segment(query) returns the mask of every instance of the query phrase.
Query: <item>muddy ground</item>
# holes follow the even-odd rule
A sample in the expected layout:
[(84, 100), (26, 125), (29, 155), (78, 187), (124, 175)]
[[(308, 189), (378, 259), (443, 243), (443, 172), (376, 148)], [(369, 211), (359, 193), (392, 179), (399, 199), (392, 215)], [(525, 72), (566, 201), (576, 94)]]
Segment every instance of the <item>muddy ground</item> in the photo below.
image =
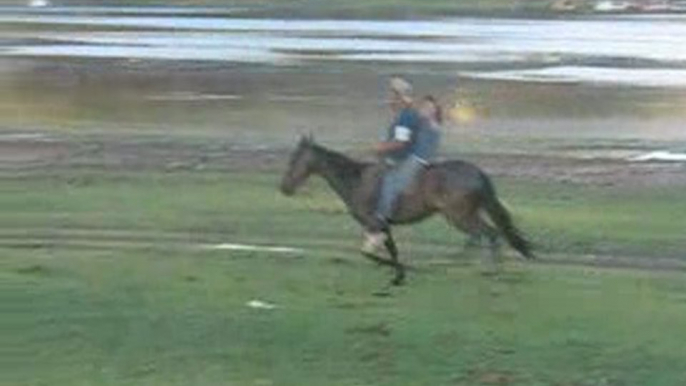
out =
[[(291, 149), (285, 146), (247, 145), (226, 140), (208, 139), (189, 140), (170, 137), (152, 139), (148, 138), (101, 136), (88, 138), (62, 135), (16, 134), (0, 135), (0, 170), (7, 176), (36, 172), (48, 172), (52, 170), (133, 171), (141, 170), (182, 171), (272, 172), (277, 173), (281, 171)], [(528, 154), (454, 153), (443, 153), (441, 159), (459, 158), (468, 160), (478, 165), (492, 176), (591, 185), (645, 188), (665, 186), (686, 186), (686, 164), (674, 162), (632, 162), (622, 159), (600, 158), (584, 159), (560, 156)], [(357, 149), (341, 149), (355, 157), (374, 161), (369, 152)]]

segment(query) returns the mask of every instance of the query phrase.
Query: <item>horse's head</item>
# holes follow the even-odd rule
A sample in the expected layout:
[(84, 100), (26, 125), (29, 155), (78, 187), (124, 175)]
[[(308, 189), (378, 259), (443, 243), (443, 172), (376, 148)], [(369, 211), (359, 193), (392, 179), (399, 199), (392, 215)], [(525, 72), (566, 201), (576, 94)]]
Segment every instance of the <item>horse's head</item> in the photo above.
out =
[(288, 167), (283, 176), (280, 188), (282, 193), (286, 195), (293, 195), (298, 187), (303, 184), (312, 173), (314, 168), (315, 162), (314, 143), (312, 138), (303, 136), (300, 140), (296, 148), (291, 155)]

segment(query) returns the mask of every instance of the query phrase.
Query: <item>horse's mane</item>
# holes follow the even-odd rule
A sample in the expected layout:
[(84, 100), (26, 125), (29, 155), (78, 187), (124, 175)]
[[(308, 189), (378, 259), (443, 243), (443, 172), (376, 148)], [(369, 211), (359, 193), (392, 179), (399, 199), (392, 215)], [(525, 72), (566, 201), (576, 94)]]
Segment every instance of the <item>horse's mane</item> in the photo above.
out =
[(314, 151), (319, 155), (324, 157), (326, 161), (333, 165), (345, 167), (360, 167), (365, 165), (366, 163), (355, 160), (344, 154), (340, 152), (335, 151), (316, 143), (312, 143), (311, 146)]
[(329, 167), (348, 174), (359, 176), (363, 168), (368, 165), (368, 163), (357, 161), (339, 152), (327, 148), (314, 142), (311, 143), (311, 147), (315, 152), (327, 165)]

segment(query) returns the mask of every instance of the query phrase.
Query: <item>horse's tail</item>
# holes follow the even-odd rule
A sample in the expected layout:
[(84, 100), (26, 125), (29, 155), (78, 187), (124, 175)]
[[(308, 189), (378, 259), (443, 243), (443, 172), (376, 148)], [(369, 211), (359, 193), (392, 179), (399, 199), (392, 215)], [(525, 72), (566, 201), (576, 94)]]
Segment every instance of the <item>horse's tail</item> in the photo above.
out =
[(522, 233), (514, 224), (508, 211), (498, 198), (495, 189), (488, 176), (482, 174), (484, 185), (484, 191), (485, 195), (484, 208), (489, 215), (496, 226), (502, 233), (509, 244), (526, 258), (531, 259), (536, 258), (531, 249), (531, 243), (526, 239)]

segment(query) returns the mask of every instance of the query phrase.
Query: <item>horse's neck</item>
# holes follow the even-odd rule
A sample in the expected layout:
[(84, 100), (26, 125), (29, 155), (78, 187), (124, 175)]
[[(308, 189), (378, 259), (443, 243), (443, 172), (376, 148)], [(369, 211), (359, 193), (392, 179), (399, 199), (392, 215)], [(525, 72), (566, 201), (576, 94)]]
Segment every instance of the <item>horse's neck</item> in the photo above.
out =
[(320, 149), (320, 165), (318, 172), (321, 176), (347, 205), (351, 205), (354, 191), (361, 183), (362, 170), (366, 165), (350, 159), (340, 154), (329, 151), (325, 149)]

